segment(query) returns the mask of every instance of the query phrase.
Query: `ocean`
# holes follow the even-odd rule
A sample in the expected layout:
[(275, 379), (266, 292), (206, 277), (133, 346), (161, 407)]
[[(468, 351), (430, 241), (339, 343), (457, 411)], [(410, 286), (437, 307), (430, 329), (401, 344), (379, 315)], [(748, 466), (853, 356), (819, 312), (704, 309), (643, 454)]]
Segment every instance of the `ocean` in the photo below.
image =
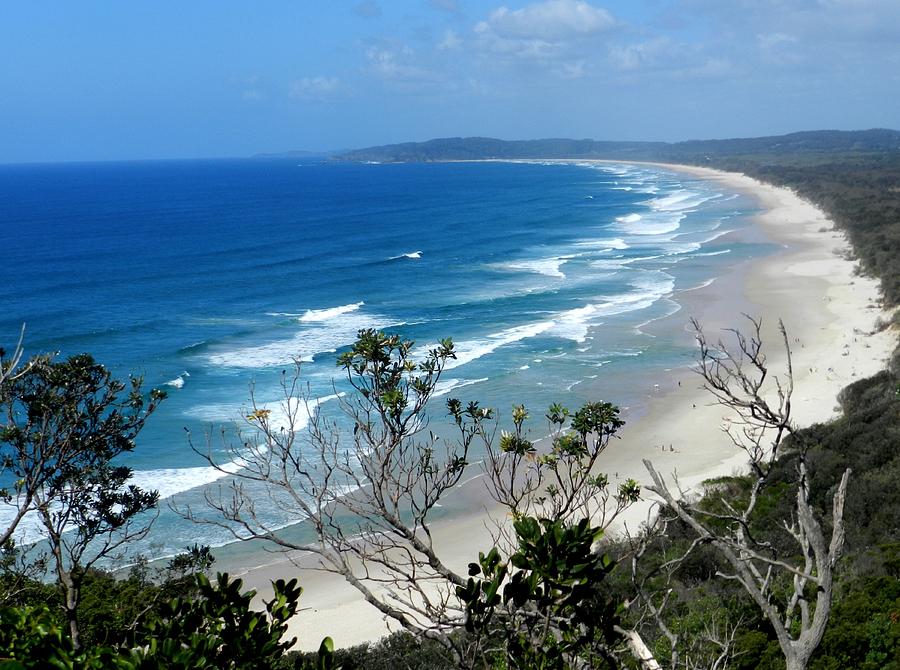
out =
[[(230, 539), (223, 531), (186, 522), (168, 508), (172, 500), (202, 509), (202, 492), (220, 478), (190, 447), (184, 429), (225, 459), (221, 435), (246, 413), (251, 383), (258, 401), (277, 408), (280, 373), (298, 357), (317, 411), (332, 415), (339, 411), (334, 396), (349, 389), (334, 361), (363, 327), (395, 332), (423, 347), (452, 336), (458, 356), (446, 369), (433, 408), (433, 428), (440, 433), (443, 401), (451, 395), (497, 409), (505, 417), (514, 404), (525, 403), (539, 417), (552, 401), (575, 407), (588, 400), (609, 400), (638, 413), (643, 397), (632, 382), (691, 362), (693, 351), (679, 314), (679, 295), (709, 284), (737, 263), (771, 251), (771, 247), (728, 234), (746, 227), (756, 203), (719, 185), (658, 167), (620, 164), (545, 163), (350, 164), (276, 159), (0, 166), (0, 307), (0, 344), (11, 346), (25, 322), (27, 352), (91, 353), (120, 377), (138, 374), (170, 395), (139, 436), (136, 450), (125, 458), (138, 484), (158, 489), (164, 499), (153, 533), (137, 550), (150, 556), (170, 555), (195, 542), (219, 545)], [(661, 319), (672, 326), (651, 336), (644, 327)], [(25, 523), (19, 539), (35, 539), (36, 526)], [(298, 522), (272, 509), (271, 523)], [(10, 514), (0, 506), (0, 523)]]

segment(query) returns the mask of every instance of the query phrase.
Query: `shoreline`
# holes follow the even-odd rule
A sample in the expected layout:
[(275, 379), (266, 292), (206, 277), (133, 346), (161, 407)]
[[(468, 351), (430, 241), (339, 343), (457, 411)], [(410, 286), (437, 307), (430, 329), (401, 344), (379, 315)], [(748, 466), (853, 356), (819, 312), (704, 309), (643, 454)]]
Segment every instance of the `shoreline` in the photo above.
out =
[[(878, 280), (855, 275), (856, 264), (844, 257), (849, 244), (821, 211), (784, 188), (767, 185), (740, 174), (684, 165), (631, 161), (562, 159), (534, 160), (518, 162), (602, 163), (652, 165), (717, 183), (751, 197), (762, 211), (752, 216), (753, 229), (781, 247), (775, 254), (740, 263), (708, 285), (678, 292), (677, 299), (682, 309), (660, 321), (680, 320), (687, 327), (689, 317), (697, 317), (710, 340), (717, 340), (723, 328), (742, 327), (742, 311), (763, 318), (762, 337), (772, 371), (783, 370), (784, 354), (776, 327), (783, 318), (791, 343), (794, 375), (793, 421), (801, 427), (835, 417), (837, 393), (848, 384), (882, 370), (897, 341), (892, 328), (874, 332), (877, 318), (889, 318), (878, 306)], [(707, 479), (744, 470), (746, 459), (720, 429), (725, 414), (698, 385), (700, 380), (689, 369), (672, 369), (649, 394), (635, 421), (624, 428), (621, 439), (612, 443), (602, 458), (602, 469), (621, 480), (632, 477), (643, 483), (647, 478), (640, 459), (648, 457), (662, 474), (676, 474), (685, 491)], [(271, 597), (270, 579), (298, 577), (304, 589), (300, 613), (290, 622), (287, 635), (298, 637), (298, 649), (316, 649), (323, 636), (330, 635), (338, 648), (374, 640), (389, 631), (378, 612), (340, 577), (317, 569), (314, 556), (290, 558), (256, 549), (225, 557), (216, 567), (244, 579), (245, 587), (257, 590), (257, 601)], [(449, 565), (464, 572), (466, 564), (492, 545), (485, 524), (488, 500), (478, 494), (477, 475), (462, 485), (451, 515), (433, 524), (436, 540)], [(650, 513), (651, 500), (632, 507), (621, 519), (621, 528), (635, 529)], [(654, 321), (643, 328), (650, 333), (663, 325)]]

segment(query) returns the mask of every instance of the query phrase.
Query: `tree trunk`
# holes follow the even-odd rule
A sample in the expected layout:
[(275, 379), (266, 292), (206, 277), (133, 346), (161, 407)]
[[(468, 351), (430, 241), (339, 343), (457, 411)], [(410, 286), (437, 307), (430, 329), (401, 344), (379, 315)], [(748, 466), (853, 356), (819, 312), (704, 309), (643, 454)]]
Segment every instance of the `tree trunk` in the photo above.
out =
[(70, 573), (64, 571), (60, 576), (61, 585), (64, 589), (65, 601), (65, 613), (71, 639), (74, 649), (79, 650), (81, 647), (77, 613), (79, 601), (79, 587), (74, 582)]
[(615, 628), (616, 632), (623, 636), (629, 651), (633, 657), (639, 664), (641, 670), (661, 670), (661, 667), (639, 634), (634, 630), (627, 630), (617, 626)]

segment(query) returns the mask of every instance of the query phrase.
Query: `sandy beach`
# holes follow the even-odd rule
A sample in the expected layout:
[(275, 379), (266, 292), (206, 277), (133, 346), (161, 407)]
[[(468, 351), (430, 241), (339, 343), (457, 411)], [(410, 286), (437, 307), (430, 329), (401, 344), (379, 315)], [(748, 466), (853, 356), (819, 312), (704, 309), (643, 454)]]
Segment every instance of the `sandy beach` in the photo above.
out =
[[(792, 346), (794, 373), (793, 417), (798, 426), (828, 420), (836, 414), (836, 396), (845, 385), (881, 370), (897, 341), (891, 328), (875, 332), (877, 319), (890, 319), (880, 308), (878, 281), (856, 275), (856, 263), (846, 259), (848, 243), (821, 211), (786, 189), (765, 185), (743, 175), (687, 166), (665, 165), (670, 169), (721, 183), (725, 187), (754, 197), (761, 207), (754, 230), (781, 247), (779, 253), (739, 264), (709, 285), (674, 295), (683, 308), (670, 318), (689, 326), (689, 317), (697, 317), (711, 340), (723, 335), (722, 328), (743, 326), (745, 312), (763, 319), (763, 338), (772, 370), (783, 372), (785, 357), (777, 330), (779, 318), (783, 320)], [(639, 419), (624, 428), (622, 439), (611, 444), (600, 466), (605, 472), (644, 481), (648, 480), (640, 460), (650, 458), (662, 473), (676, 473), (682, 487), (689, 488), (708, 478), (744, 470), (745, 459), (721, 430), (725, 414), (699, 386), (699, 376), (681, 368), (648, 386)], [(259, 598), (270, 597), (270, 579), (298, 577), (303, 585), (302, 610), (292, 623), (289, 634), (299, 638), (298, 648), (314, 649), (324, 635), (330, 635), (339, 648), (375, 639), (389, 630), (379, 614), (339, 577), (313, 569), (316, 562), (305, 558), (301, 570), (280, 554), (257, 552), (250, 556), (237, 554), (215, 565), (244, 579), (246, 587), (257, 589)], [(451, 567), (464, 571), (467, 563), (492, 545), (484, 523), (487, 505), (476, 477), (467, 482), (453, 518), (436, 524), (435, 535)], [(636, 529), (653, 504), (649, 500), (631, 509), (623, 523)], [(645, 329), (651, 333), (659, 324), (649, 324)]]

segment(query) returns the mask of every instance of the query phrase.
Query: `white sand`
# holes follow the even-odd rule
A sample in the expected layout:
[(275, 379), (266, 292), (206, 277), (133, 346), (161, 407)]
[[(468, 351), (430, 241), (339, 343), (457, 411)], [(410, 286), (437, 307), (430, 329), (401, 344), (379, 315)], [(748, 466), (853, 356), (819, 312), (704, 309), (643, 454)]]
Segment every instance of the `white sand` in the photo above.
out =
[[(757, 198), (765, 211), (757, 217), (758, 225), (768, 238), (784, 247), (780, 253), (742, 265), (709, 286), (676, 296), (684, 308), (673, 317), (687, 325), (689, 316), (699, 317), (710, 339), (718, 339), (722, 328), (740, 326), (744, 310), (764, 319), (764, 340), (773, 369), (780, 369), (784, 359), (777, 334), (778, 318), (783, 319), (792, 343), (794, 364), (794, 420), (799, 426), (827, 420), (836, 415), (836, 395), (845, 385), (883, 369), (897, 339), (892, 329), (873, 334), (877, 317), (888, 318), (879, 308), (877, 280), (855, 276), (856, 264), (843, 258), (849, 244), (822, 212), (786, 189), (766, 185), (742, 175), (673, 164), (665, 167), (714, 181)], [(647, 390), (647, 412), (624, 430), (623, 439), (612, 444), (602, 465), (604, 471), (643, 481), (648, 480), (640, 459), (650, 458), (662, 473), (676, 472), (684, 488), (714, 476), (742, 471), (746, 460), (722, 432), (723, 409), (709, 404), (711, 398), (698, 388), (699, 377), (681, 369)], [(305, 589), (301, 602), (303, 609), (291, 624), (290, 634), (298, 636), (300, 649), (315, 649), (323, 636), (331, 635), (339, 648), (374, 639), (389, 630), (378, 612), (340, 578), (317, 570), (299, 569), (279, 555), (265, 554), (258, 561), (269, 563), (239, 575), (264, 598), (270, 595), (269, 579), (299, 577)], [(478, 499), (477, 481), (469, 483), (462, 497), (471, 498), (466, 511), (450, 521), (439, 524), (434, 530), (449, 565), (463, 571), (467, 563), (491, 545)], [(646, 515), (650, 503), (631, 509), (625, 523), (635, 528)]]

